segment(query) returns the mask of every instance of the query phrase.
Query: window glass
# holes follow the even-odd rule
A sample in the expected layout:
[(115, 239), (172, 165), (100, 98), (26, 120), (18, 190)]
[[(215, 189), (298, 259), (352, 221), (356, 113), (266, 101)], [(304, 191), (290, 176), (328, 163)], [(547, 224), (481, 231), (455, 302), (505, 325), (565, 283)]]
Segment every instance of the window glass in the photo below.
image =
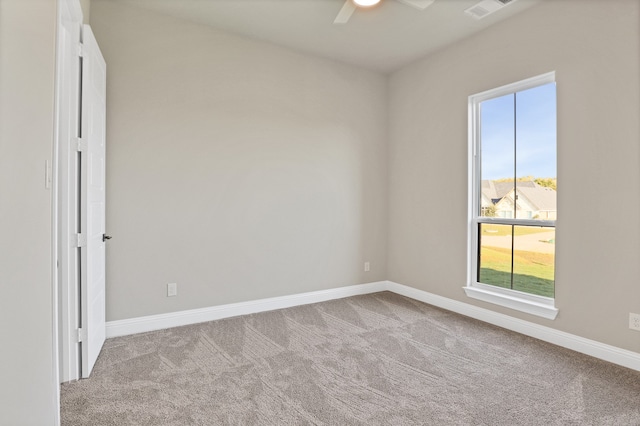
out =
[(556, 175), (556, 96), (555, 83), (551, 83), (515, 93), (516, 121), (515, 151), (516, 155), (516, 184), (518, 197), (522, 199), (517, 207), (518, 217), (545, 220), (555, 220), (556, 202)]
[(481, 164), (482, 192), (481, 215), (488, 217), (511, 217), (508, 212), (511, 207), (504, 204), (496, 206), (503, 196), (513, 190), (514, 184), (511, 178), (515, 171), (515, 152), (514, 137), (515, 131), (514, 94), (504, 96), (488, 100), (481, 103), (480, 108), (482, 120), (481, 127)]
[(478, 281), (484, 283), (506, 288), (511, 288), (512, 261), (512, 225), (479, 224), (479, 238), (480, 240)]
[(532, 294), (549, 297), (554, 297), (555, 232), (555, 228), (551, 227), (521, 226), (514, 226), (513, 253), (513, 284), (512, 289)]

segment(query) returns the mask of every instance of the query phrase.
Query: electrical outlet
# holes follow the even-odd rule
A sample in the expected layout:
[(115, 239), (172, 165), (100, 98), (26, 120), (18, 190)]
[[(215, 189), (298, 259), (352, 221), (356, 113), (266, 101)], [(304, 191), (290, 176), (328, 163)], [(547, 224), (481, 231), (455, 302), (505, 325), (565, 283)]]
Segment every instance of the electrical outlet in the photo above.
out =
[(630, 313), (629, 316), (629, 328), (633, 330), (640, 331), (640, 314)]
[(370, 270), (370, 262), (365, 262), (364, 265), (364, 270), (365, 272), (369, 272)]
[(168, 284), (167, 285), (167, 297), (177, 296), (177, 283), (170, 283)]

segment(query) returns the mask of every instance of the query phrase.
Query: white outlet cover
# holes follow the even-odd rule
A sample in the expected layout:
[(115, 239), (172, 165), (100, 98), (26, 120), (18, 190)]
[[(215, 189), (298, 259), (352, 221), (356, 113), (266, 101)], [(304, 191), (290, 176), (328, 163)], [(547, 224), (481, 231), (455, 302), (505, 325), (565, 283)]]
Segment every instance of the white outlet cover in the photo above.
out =
[(640, 314), (630, 313), (629, 316), (629, 327), (630, 329), (640, 331)]

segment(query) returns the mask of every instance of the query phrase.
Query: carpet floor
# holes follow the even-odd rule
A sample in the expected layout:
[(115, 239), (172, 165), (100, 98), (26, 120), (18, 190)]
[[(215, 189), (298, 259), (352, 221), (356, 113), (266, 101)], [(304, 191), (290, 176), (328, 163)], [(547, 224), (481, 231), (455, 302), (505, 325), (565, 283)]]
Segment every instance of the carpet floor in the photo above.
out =
[(512, 332), (388, 292), (377, 293), (107, 340), (90, 378), (61, 386), (61, 414), (63, 426), (82, 425), (640, 425), (640, 373)]

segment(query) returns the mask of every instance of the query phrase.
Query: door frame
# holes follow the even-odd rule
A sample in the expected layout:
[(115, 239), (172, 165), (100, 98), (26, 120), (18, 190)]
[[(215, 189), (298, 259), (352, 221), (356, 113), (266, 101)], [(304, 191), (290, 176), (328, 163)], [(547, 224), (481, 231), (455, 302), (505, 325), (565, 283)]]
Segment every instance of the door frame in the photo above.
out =
[[(54, 295), (54, 341), (56, 345), (54, 360), (57, 374), (58, 400), (59, 405), (59, 384), (80, 379), (81, 358), (77, 332), (80, 321), (79, 277), (78, 275), (79, 255), (77, 245), (74, 240), (77, 229), (79, 202), (78, 191), (74, 188), (77, 184), (77, 153), (73, 146), (78, 135), (80, 98), (80, 76), (79, 49), (83, 19), (82, 11), (78, 0), (59, 0), (58, 5), (56, 55), (56, 122), (53, 158), (53, 236), (52, 240)], [(63, 31), (68, 31), (69, 37), (64, 37)]]

